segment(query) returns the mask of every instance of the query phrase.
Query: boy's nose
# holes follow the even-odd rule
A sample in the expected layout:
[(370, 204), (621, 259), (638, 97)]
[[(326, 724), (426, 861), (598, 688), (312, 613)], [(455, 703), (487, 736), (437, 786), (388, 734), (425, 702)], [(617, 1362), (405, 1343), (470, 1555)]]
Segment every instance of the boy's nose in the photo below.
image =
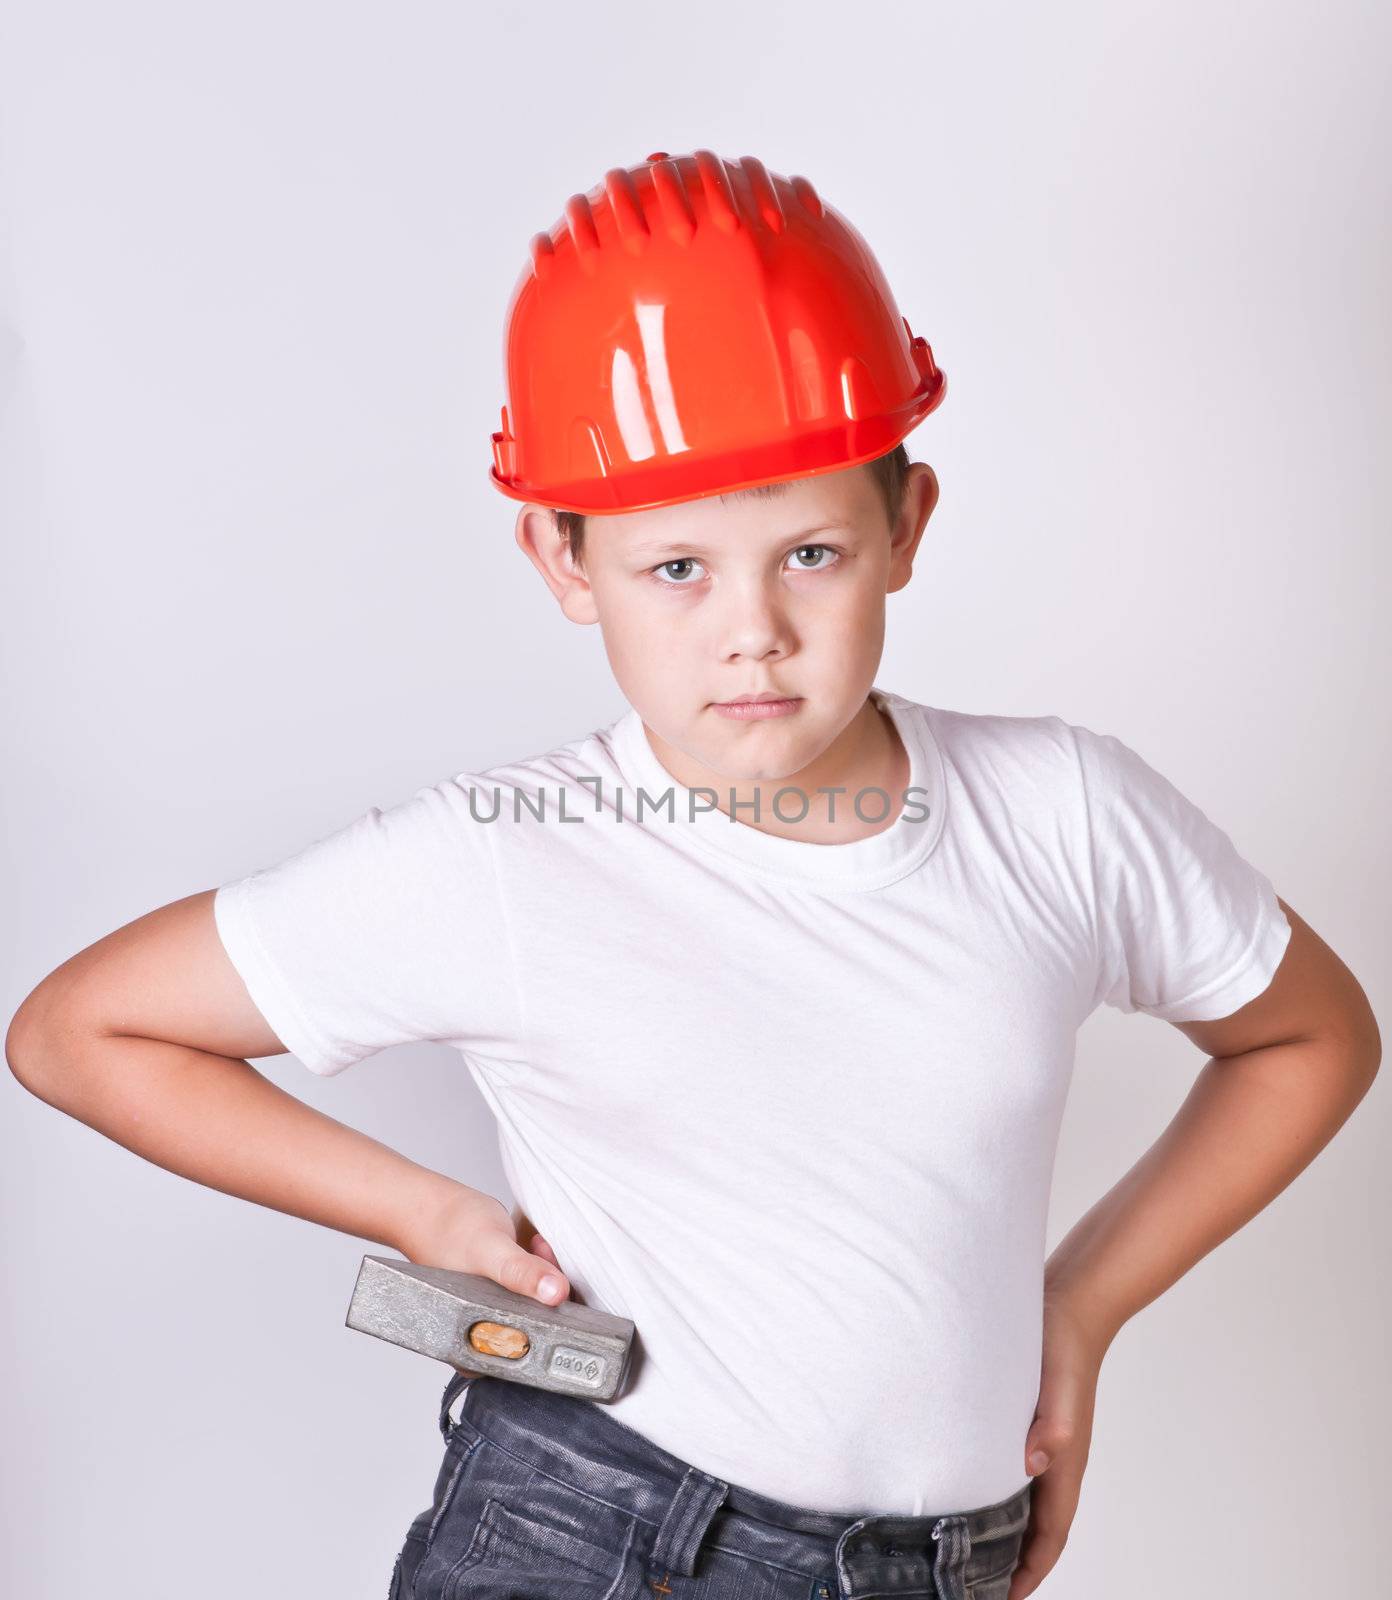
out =
[(732, 602), (722, 627), (723, 654), (728, 658), (763, 659), (771, 654), (784, 655), (792, 649), (793, 631), (785, 609), (770, 597), (755, 592)]

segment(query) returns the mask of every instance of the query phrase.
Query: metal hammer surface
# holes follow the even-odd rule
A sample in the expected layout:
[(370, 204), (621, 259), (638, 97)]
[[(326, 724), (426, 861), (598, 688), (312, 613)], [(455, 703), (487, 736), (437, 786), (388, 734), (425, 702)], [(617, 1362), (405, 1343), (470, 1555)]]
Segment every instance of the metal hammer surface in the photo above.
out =
[(362, 1261), (346, 1318), (346, 1326), (460, 1368), (536, 1387), (608, 1402), (617, 1396), (626, 1376), (635, 1327), (633, 1321), (567, 1300), (551, 1308), (479, 1275), (417, 1264), (393, 1257), (366, 1255)]

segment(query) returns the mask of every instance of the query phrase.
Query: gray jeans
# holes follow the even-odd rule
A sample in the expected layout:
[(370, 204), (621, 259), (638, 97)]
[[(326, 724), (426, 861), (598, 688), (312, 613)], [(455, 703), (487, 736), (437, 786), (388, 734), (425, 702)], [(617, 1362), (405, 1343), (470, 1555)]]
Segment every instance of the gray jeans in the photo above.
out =
[[(441, 1397), (440, 1426), (447, 1442), (430, 1505), (413, 1519), (392, 1573), (389, 1600), (853, 1600), (886, 1595), (938, 1597), (942, 1600), (1005, 1600), (1027, 1528), (1032, 1480), (1005, 1501), (978, 1509), (923, 1517), (824, 1513), (783, 1503), (711, 1476), (655, 1445), (594, 1402), (495, 1379), (455, 1374)], [(449, 1409), (462, 1390), (467, 1394), (457, 1423)]]

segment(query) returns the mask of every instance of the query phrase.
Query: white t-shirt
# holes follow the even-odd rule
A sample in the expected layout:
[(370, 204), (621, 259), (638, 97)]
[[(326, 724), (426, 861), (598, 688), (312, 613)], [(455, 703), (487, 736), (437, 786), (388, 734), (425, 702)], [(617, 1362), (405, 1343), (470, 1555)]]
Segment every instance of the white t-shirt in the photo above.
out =
[(1214, 1019), (1232, 1013), (1268, 986), (1291, 933), (1271, 886), (1212, 821), (1120, 740), (1058, 719), (942, 711), (876, 688), (911, 756), (910, 801), (888, 830), (837, 846), (771, 834), (727, 815), (665, 772), (632, 708), (606, 727), (538, 756), (441, 780), (217, 891), (215, 919), (228, 953), (274, 1033), (312, 1071), (327, 1076), (393, 1044), (430, 1039), (455, 1045), (496, 1119), (507, 1180), (586, 1303), (634, 1319), (637, 1379), (610, 1412), (675, 1455), (723, 1479), (814, 1510), (925, 1515), (995, 1504), (1027, 1483), (1022, 1448), (1038, 1397), (1047, 1198), (1079, 1025), (1102, 1002), (1172, 1020)]

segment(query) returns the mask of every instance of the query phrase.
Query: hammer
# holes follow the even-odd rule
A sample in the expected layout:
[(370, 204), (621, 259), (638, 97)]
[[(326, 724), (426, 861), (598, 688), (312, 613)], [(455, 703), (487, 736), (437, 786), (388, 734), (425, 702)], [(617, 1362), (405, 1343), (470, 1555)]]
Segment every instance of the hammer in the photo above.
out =
[(508, 1290), (485, 1276), (418, 1264), (388, 1256), (366, 1255), (362, 1260), (344, 1325), (468, 1371), (599, 1401), (614, 1400), (625, 1382), (635, 1327), (631, 1320), (571, 1301), (552, 1307)]

